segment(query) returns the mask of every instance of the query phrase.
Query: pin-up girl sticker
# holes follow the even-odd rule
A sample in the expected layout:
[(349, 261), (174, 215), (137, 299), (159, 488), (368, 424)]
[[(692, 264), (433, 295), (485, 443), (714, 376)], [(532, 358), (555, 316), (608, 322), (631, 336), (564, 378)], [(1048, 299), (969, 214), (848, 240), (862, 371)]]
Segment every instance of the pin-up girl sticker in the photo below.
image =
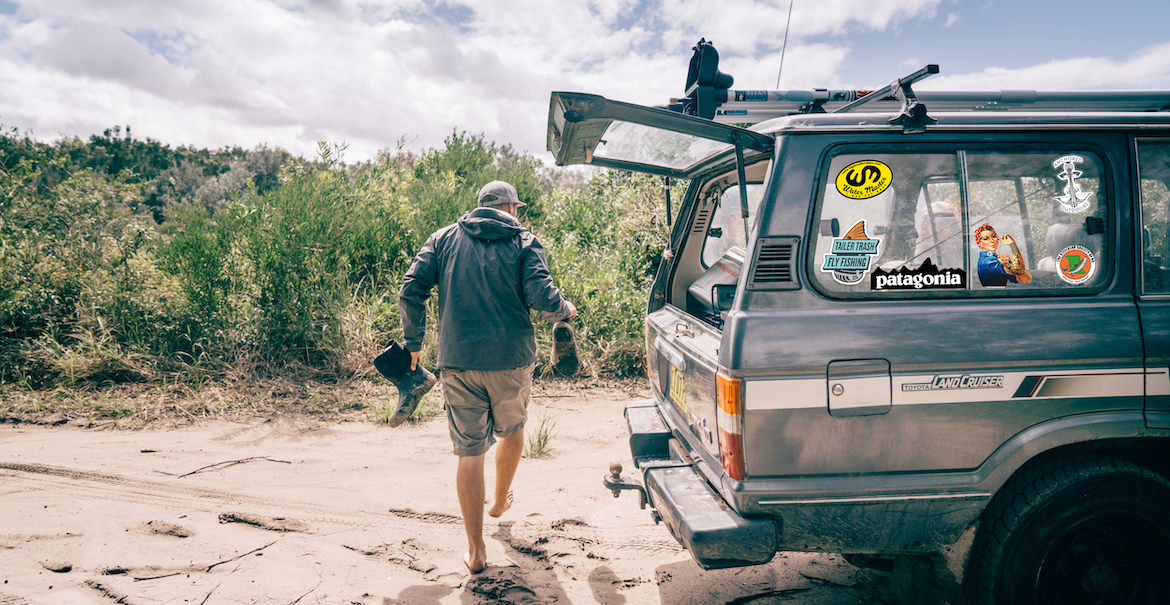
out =
[[(1001, 239), (989, 223), (985, 223), (976, 228), (974, 233), (976, 246), (981, 250), (977, 266), (980, 283), (986, 287), (1003, 287), (1009, 282), (1027, 284), (1032, 281), (1032, 276), (1026, 269), (1023, 257), (1012, 237), (1005, 234)], [(1000, 242), (1010, 247), (1011, 254), (996, 255)]]

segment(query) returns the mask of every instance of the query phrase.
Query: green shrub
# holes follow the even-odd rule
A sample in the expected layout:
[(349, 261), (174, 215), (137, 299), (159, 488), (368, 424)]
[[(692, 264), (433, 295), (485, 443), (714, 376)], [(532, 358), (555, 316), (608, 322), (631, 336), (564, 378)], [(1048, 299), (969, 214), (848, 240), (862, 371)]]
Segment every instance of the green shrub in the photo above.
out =
[[(478, 188), (497, 178), (512, 183), (527, 206), (522, 220), (546, 245), (555, 281), (578, 307), (578, 345), (588, 373), (625, 376), (643, 372), (642, 325), (646, 295), (666, 241), (661, 179), (617, 171), (599, 171), (589, 180), (553, 178), (536, 158), (455, 130), (442, 148), (418, 153), (382, 153), (377, 161), (348, 166), (342, 160), (343, 147), (322, 144), (315, 160), (292, 160), (281, 150), (196, 150), (135, 141), (117, 131), (90, 140), (68, 139), (49, 145), (13, 133), (0, 135), (0, 381), (34, 386), (169, 380), (192, 381), (226, 373), (333, 379), (372, 375), (369, 361), (390, 338), (402, 338), (396, 297), (403, 275), (427, 236), (475, 207)], [(542, 324), (537, 333), (545, 370), (551, 327)], [(433, 329), (423, 362), (434, 364)], [(551, 183), (577, 183), (566, 191), (550, 191)]]
[(583, 191), (556, 192), (549, 201), (545, 219), (536, 231), (549, 252), (551, 269), (563, 294), (577, 305), (579, 316), (575, 321), (579, 353), (591, 360), (594, 373), (619, 376), (643, 375), (645, 362), (643, 327), (646, 298), (668, 237), (661, 178), (627, 172), (604, 171), (595, 175)]

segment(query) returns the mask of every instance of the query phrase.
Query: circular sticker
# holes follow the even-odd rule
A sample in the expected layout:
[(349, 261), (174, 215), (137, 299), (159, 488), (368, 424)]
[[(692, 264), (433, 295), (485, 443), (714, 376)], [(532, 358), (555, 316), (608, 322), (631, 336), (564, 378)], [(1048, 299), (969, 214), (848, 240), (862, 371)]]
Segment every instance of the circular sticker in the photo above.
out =
[(1095, 271), (1095, 260), (1090, 250), (1078, 245), (1073, 245), (1063, 249), (1058, 258), (1058, 264), (1061, 278), (1069, 284), (1078, 285), (1088, 281), (1093, 275)]
[(886, 164), (875, 160), (862, 160), (849, 165), (842, 170), (836, 178), (836, 188), (843, 196), (853, 199), (867, 199), (879, 195), (887, 189), (892, 181), (892, 171)]

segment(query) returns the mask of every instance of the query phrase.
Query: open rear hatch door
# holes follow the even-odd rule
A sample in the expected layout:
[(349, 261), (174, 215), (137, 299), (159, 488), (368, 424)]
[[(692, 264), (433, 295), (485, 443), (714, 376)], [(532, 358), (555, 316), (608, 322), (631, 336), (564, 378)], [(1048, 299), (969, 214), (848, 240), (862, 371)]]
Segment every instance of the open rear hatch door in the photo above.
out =
[(668, 110), (648, 107), (608, 100), (601, 96), (581, 93), (553, 92), (551, 96), (546, 147), (553, 155), (557, 166), (584, 164), (635, 171), (678, 178), (689, 178), (724, 156), (722, 152), (738, 146), (745, 153), (750, 151), (770, 153), (775, 139), (771, 136), (732, 125), (718, 123)]

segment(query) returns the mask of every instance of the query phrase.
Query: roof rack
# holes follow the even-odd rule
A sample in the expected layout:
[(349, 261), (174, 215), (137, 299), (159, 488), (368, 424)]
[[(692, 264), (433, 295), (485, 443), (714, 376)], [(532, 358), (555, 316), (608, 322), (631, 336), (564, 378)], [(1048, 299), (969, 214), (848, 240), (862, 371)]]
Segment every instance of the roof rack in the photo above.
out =
[(794, 114), (856, 112), (897, 113), (890, 123), (902, 125), (905, 132), (921, 132), (935, 120), (926, 115), (927, 106), (934, 112), (1015, 111), (1040, 112), (1170, 112), (1170, 91), (1077, 91), (1061, 92), (1026, 90), (972, 91), (913, 91), (911, 85), (940, 71), (937, 64), (931, 64), (878, 90), (727, 90), (734, 81), (731, 76), (718, 71), (718, 54), (710, 42), (701, 39), (694, 50), (687, 81), (687, 98), (671, 100), (665, 108), (692, 115), (709, 118), (722, 123), (749, 124)]
[[(916, 91), (916, 99), (934, 112), (990, 111), (1041, 112), (1069, 111), (1086, 112), (1170, 112), (1170, 91), (1064, 91), (996, 90), (992, 91)], [(813, 113), (838, 113), (843, 108), (870, 95), (873, 91), (812, 89), (780, 91), (729, 91), (729, 97), (735, 100), (720, 104), (713, 120), (725, 123), (755, 123), (782, 116)], [(901, 102), (892, 93), (881, 97), (875, 95), (863, 106), (865, 112), (880, 113), (899, 112)], [(850, 112), (862, 111), (855, 106)]]

